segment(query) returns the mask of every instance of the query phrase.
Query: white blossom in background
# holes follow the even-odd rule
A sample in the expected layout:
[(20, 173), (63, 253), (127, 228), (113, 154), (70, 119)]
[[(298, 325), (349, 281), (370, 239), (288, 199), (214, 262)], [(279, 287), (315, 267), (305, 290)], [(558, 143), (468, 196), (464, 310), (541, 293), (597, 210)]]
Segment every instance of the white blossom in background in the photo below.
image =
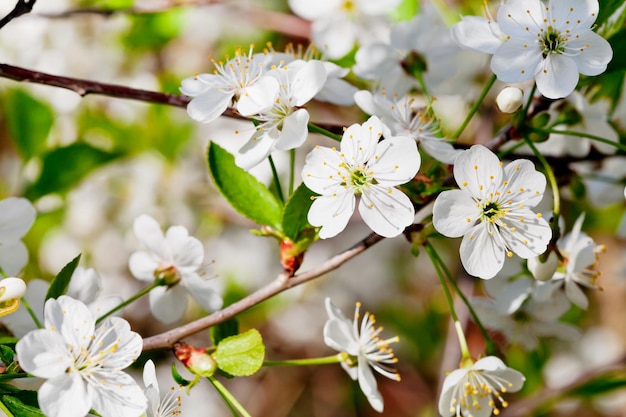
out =
[(429, 90), (434, 89), (441, 83), (449, 79), (456, 70), (455, 66), (450, 64), (458, 50), (458, 46), (452, 40), (449, 29), (440, 20), (435, 13), (417, 15), (411, 21), (396, 23), (391, 30), (389, 43), (380, 42), (372, 43), (361, 46), (355, 56), (355, 64), (352, 69), (356, 75), (366, 80), (374, 81), (379, 89), (383, 90), (388, 94), (402, 96), (414, 89), (422, 89), (413, 72), (419, 72), (423, 74), (424, 81)]
[(0, 280), (0, 317), (13, 313), (20, 307), (20, 300), (24, 295), (26, 291), (26, 284), (22, 279), (14, 277), (8, 277)]
[(323, 0), (319, 1), (301, 0), (289, 0), (289, 5), (293, 12), (303, 18), (312, 21), (311, 36), (316, 47), (331, 59), (341, 58), (351, 51), (356, 44), (363, 44), (388, 37), (389, 18), (385, 17), (399, 5), (401, 0)]
[(143, 375), (144, 391), (147, 401), (146, 417), (174, 417), (180, 415), (181, 402), (180, 393), (182, 387), (177, 388), (173, 387), (162, 397), (160, 391), (154, 363), (151, 359), (145, 363)]
[(350, 72), (350, 68), (343, 68), (336, 64), (326, 60), (325, 56), (311, 43), (305, 49), (301, 44), (296, 47), (292, 44), (288, 44), (284, 52), (279, 52), (275, 51), (270, 43), (268, 43), (268, 51), (272, 56), (272, 63), (277, 66), (288, 65), (295, 60), (312, 61), (316, 60), (322, 62), (326, 71), (326, 81), (321, 90), (314, 96), (315, 100), (326, 102), (342, 106), (350, 106), (354, 104), (353, 95), (359, 90), (343, 79)]
[(153, 314), (157, 319), (165, 323), (172, 323), (182, 318), (190, 295), (207, 311), (213, 311), (222, 307), (222, 299), (216, 292), (211, 282), (201, 277), (198, 272), (204, 262), (204, 249), (200, 240), (188, 235), (187, 229), (182, 226), (171, 226), (164, 235), (157, 221), (147, 215), (141, 215), (134, 221), (133, 228), (136, 236), (146, 247), (148, 251), (139, 251), (132, 254), (129, 260), (129, 267), (132, 274), (138, 279), (151, 283), (158, 279), (164, 280), (164, 284), (150, 291), (150, 307)]
[[(562, 288), (570, 301), (582, 309), (588, 309), (588, 299), (581, 287), (592, 289), (600, 289), (596, 282), (601, 273), (597, 269), (597, 256), (604, 251), (604, 245), (596, 245), (593, 239), (581, 230), (584, 217), (584, 213), (579, 216), (570, 232), (557, 241), (557, 246), (559, 254), (557, 268), (551, 280), (544, 285), (551, 285), (555, 290)], [(529, 261), (529, 268), (539, 260), (532, 257)]]
[(458, 368), (447, 375), (444, 381), (438, 407), (440, 415), (444, 417), (460, 416), (467, 417), (489, 417), (493, 414), (498, 415), (500, 410), (507, 407), (508, 403), (503, 397), (504, 393), (520, 391), (526, 378), (520, 372), (506, 366), (502, 360), (494, 356), (489, 356), (478, 360), (469, 367)]
[(514, 253), (525, 259), (542, 254), (546, 249), (552, 234), (549, 224), (539, 215), (530, 210), (542, 200), (546, 182), (545, 176), (536, 170), (531, 161), (522, 159), (513, 161), (504, 166), (493, 152), (481, 145), (474, 145), (457, 157), (454, 166), (454, 177), (461, 189), (444, 191), (436, 198), (433, 209), (433, 225), (439, 232), (448, 237), (463, 237), (460, 249), (461, 262), (470, 275), (486, 279), (494, 277), (502, 267), (506, 256), (511, 257)]
[(434, 158), (446, 164), (453, 164), (456, 158), (463, 150), (454, 149), (451, 143), (447, 142), (440, 128), (439, 122), (435, 116), (432, 109), (417, 104), (415, 98), (408, 95), (400, 98), (394, 96), (391, 100), (387, 94), (380, 92), (374, 95), (368, 91), (361, 90), (354, 95), (357, 105), (366, 113), (379, 116), (382, 123), (384, 137), (407, 136), (416, 140), (418, 147)]
[(339, 151), (334, 148), (317, 147), (308, 154), (302, 173), (303, 181), (308, 188), (320, 195), (316, 197), (308, 213), (308, 220), (312, 226), (321, 226), (319, 233), (320, 238), (327, 238), (335, 236), (345, 228), (354, 211), (356, 203), (356, 195), (360, 195), (359, 212), (366, 224), (375, 232), (382, 236), (393, 237), (398, 235), (413, 222), (414, 208), (409, 198), (395, 187), (411, 180), (419, 170), (420, 158), (414, 139), (406, 137), (389, 138), (379, 141), (382, 134), (382, 127), (379, 119), (373, 115), (364, 125), (354, 124), (344, 132)]
[(238, 48), (235, 53), (235, 57), (225, 63), (213, 61), (215, 69), (213, 74), (199, 74), (183, 80), (180, 89), (182, 93), (193, 98), (186, 108), (191, 118), (199, 122), (208, 123), (216, 119), (232, 104), (241, 115), (247, 116), (264, 111), (272, 106), (278, 94), (279, 86), (275, 78), (264, 77), (272, 58), (266, 54), (254, 54), (252, 45), (247, 53)]
[(17, 359), (22, 369), (35, 376), (46, 379), (38, 392), (38, 401), (42, 411), (49, 417), (84, 417), (91, 408), (104, 417), (140, 417), (146, 408), (146, 398), (132, 377), (122, 371), (136, 360), (142, 350), (142, 337), (131, 330), (127, 321), (113, 316), (96, 325), (94, 317), (84, 304), (67, 296), (62, 296), (57, 299), (50, 299), (46, 302), (44, 314), (44, 328), (32, 331), (23, 337), (16, 345)]
[(238, 152), (236, 156), (236, 161), (239, 166), (247, 170), (251, 169), (267, 158), (275, 150), (286, 150), (298, 148), (304, 143), (308, 135), (309, 112), (301, 107), (312, 99), (323, 88), (328, 74), (322, 61), (308, 61), (296, 60), (286, 65), (278, 67), (268, 72), (266, 76), (276, 79), (280, 87), (278, 95), (272, 106), (266, 110), (254, 116), (259, 123), (252, 137)]
[(569, 324), (558, 321), (570, 309), (571, 304), (563, 292), (554, 292), (551, 286), (523, 275), (513, 280), (499, 276), (483, 282), (485, 290), (489, 297), (473, 297), (470, 301), (482, 323), (487, 328), (502, 333), (510, 344), (517, 344), (528, 350), (537, 349), (539, 337), (554, 337), (568, 341), (575, 341), (580, 335), (579, 329)]
[(383, 330), (383, 326), (375, 327), (376, 322), (374, 316), (367, 311), (361, 321), (360, 310), (360, 303), (356, 303), (356, 308), (353, 321), (346, 318), (338, 307), (334, 305), (330, 299), (326, 298), (325, 304), (329, 319), (326, 323), (323, 330), (325, 343), (330, 347), (340, 352), (342, 360), (341, 365), (353, 380), (358, 380), (361, 389), (368, 399), (372, 407), (378, 412), (382, 412), (384, 406), (383, 399), (377, 388), (377, 384), (372, 369), (385, 377), (399, 381), (400, 377), (393, 365), (398, 361), (389, 345), (399, 341), (398, 336), (388, 339), (382, 339), (378, 336)]
[(28, 260), (28, 251), (21, 239), (28, 231), (35, 220), (36, 212), (31, 203), (25, 198), (10, 197), (0, 201), (0, 268), (7, 276), (15, 276), (25, 266)]
[(604, 72), (613, 55), (609, 42), (593, 31), (593, 24), (597, 16), (599, 7), (597, 0), (581, 1), (550, 0), (546, 2), (538, 0), (508, 0), (500, 6), (497, 15), (497, 24), (489, 15), (485, 19), (477, 17), (465, 18), (453, 28), (453, 36), (462, 46), (492, 54), (491, 69), (502, 82), (519, 82), (534, 79), (539, 92), (545, 96), (554, 99), (566, 97), (574, 91), (579, 79), (579, 74), (593, 76)]

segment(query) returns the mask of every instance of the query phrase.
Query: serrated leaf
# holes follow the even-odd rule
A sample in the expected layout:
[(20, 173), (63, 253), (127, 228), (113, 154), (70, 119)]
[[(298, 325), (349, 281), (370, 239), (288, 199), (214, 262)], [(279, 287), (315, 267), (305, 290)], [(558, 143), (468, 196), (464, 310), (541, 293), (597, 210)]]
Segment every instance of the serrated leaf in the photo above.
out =
[(3, 108), (4, 115), (6, 118), (10, 134), (19, 152), (25, 160), (27, 160), (44, 152), (47, 148), (46, 143), (49, 133), (54, 121), (54, 115), (52, 110), (49, 105), (34, 98), (22, 90), (14, 90), (6, 98)]
[(3, 395), (0, 400), (11, 413), (16, 416), (23, 417), (46, 417), (40, 409), (31, 405), (25, 404), (21, 399), (14, 396)]
[(252, 329), (244, 333), (226, 338), (220, 342), (214, 355), (214, 358), (218, 364), (219, 369), (224, 371), (231, 375), (238, 376), (248, 376), (257, 372), (261, 367), (263, 363), (265, 355), (265, 347), (260, 334), (256, 329)]
[(312, 197), (316, 195), (302, 183), (291, 196), (285, 205), (282, 216), (282, 230), (285, 236), (295, 242), (299, 239), (299, 235), (305, 228), (310, 226), (307, 219), (308, 212), (313, 202)]
[(186, 386), (190, 384), (191, 384), (192, 381), (186, 379), (181, 376), (178, 371), (176, 367), (176, 363), (172, 363), (171, 371), (173, 379), (174, 379), (176, 383), (182, 386)]
[(25, 195), (32, 201), (33, 201), (47, 194), (55, 192), (61, 193), (66, 191), (81, 180), (88, 174), (96, 168), (121, 156), (121, 154), (108, 152), (98, 149), (84, 143), (75, 143), (68, 146), (54, 149), (43, 156), (42, 161), (42, 169), (38, 180), (27, 189)]
[(211, 327), (210, 332), (212, 341), (214, 345), (218, 345), (221, 341), (229, 337), (239, 334), (239, 324), (237, 318), (232, 318), (216, 325)]
[(46, 294), (45, 300), (52, 298), (57, 298), (62, 295), (66, 294), (69, 284), (70, 280), (80, 260), (81, 254), (80, 254), (63, 267), (56, 277), (52, 281), (48, 290)]
[(210, 143), (208, 151), (208, 163), (210, 172), (216, 186), (220, 192), (233, 208), (249, 219), (261, 225), (267, 225), (279, 231), (282, 211), (282, 206), (266, 186), (261, 183), (253, 176), (235, 164), (234, 156), (215, 143)]

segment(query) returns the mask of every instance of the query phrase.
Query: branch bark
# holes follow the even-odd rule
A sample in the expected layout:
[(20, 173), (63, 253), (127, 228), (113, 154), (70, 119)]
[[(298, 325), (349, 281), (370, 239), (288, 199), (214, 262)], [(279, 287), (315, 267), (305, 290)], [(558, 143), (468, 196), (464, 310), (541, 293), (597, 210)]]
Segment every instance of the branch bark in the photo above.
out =
[(3, 18), (0, 21), (0, 29), (6, 25), (13, 20), (25, 14), (30, 13), (32, 9), (36, 2), (36, 0), (19, 0), (13, 10)]

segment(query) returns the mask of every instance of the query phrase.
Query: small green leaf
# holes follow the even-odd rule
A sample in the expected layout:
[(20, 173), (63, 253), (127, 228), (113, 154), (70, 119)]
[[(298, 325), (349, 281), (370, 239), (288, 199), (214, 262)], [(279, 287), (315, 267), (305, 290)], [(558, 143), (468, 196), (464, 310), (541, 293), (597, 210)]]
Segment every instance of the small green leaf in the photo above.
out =
[[(19, 398), (15, 396), (3, 395), (0, 400), (14, 416), (25, 417), (46, 417), (39, 408), (26, 404)], [(32, 393), (37, 394), (33, 391), (29, 391)]]
[(291, 196), (284, 208), (282, 216), (282, 228), (284, 235), (293, 241), (297, 241), (301, 232), (306, 228), (310, 226), (307, 220), (308, 212), (313, 201), (312, 197), (316, 195), (302, 183)]
[(623, 0), (599, 0), (599, 9), (598, 16), (595, 22), (596, 25), (600, 26), (612, 16), (623, 3)]
[(33, 201), (44, 195), (55, 192), (65, 192), (72, 186), (76, 184), (97, 167), (122, 155), (121, 154), (108, 152), (93, 147), (84, 143), (75, 143), (65, 147), (57, 148), (44, 155), (42, 159), (42, 168), (41, 173), (37, 181), (28, 188), (25, 193), (28, 198)]
[(27, 160), (44, 152), (47, 148), (46, 143), (49, 133), (54, 121), (54, 116), (50, 107), (45, 103), (34, 98), (22, 90), (14, 90), (6, 97), (3, 110), (7, 121), (10, 134), (18, 150), (24, 159)]
[(208, 163), (210, 172), (216, 186), (227, 201), (240, 213), (249, 219), (261, 225), (267, 225), (279, 231), (282, 207), (266, 186), (261, 183), (253, 176), (235, 164), (234, 156), (215, 143), (210, 143), (208, 151)]
[(192, 381), (187, 380), (181, 376), (177, 370), (176, 365), (176, 363), (172, 363), (171, 371), (173, 379), (174, 379), (176, 383), (182, 386), (188, 386)]
[(57, 298), (62, 295), (66, 293), (69, 285), (70, 280), (80, 260), (81, 254), (79, 255), (63, 267), (63, 268), (59, 273), (53, 280), (48, 290), (46, 295), (45, 300), (52, 298)]
[(214, 345), (218, 345), (221, 341), (229, 337), (239, 334), (239, 324), (237, 318), (232, 318), (216, 325), (211, 327), (210, 332), (212, 341)]
[(583, 398), (589, 398), (590, 396), (603, 394), (621, 388), (626, 387), (626, 374), (605, 374), (594, 379), (569, 391), (568, 395), (573, 396), (577, 396)]
[(626, 46), (626, 27), (609, 38), (608, 40), (614, 52), (612, 60), (609, 63), (605, 72), (605, 73), (609, 73), (617, 71), (622, 71), (626, 70), (626, 54), (616, 53), (616, 51), (623, 51)]
[(253, 374), (259, 370), (263, 363), (265, 355), (265, 347), (260, 334), (256, 329), (252, 329), (244, 333), (234, 336), (229, 337), (221, 341), (216, 350), (214, 357), (218, 364), (218, 368), (234, 376), (248, 376)]
[(9, 347), (4, 345), (0, 345), (0, 360), (4, 365), (8, 365), (13, 362), (13, 359), (15, 354), (14, 350)]

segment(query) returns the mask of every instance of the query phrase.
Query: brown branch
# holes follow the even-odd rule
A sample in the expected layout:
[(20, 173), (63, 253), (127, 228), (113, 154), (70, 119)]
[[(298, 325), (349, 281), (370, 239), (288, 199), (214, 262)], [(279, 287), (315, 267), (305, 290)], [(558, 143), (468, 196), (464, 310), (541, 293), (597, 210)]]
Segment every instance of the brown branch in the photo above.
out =
[(32, 9), (36, 2), (36, 0), (19, 0), (13, 10), (3, 18), (0, 21), (0, 29), (7, 25), (11, 21), (25, 14), (30, 13)]
[(339, 267), (349, 260), (385, 238), (373, 233), (364, 239), (345, 251), (331, 258), (321, 265), (306, 272), (294, 276), (290, 278), (288, 273), (281, 273), (270, 283), (244, 298), (210, 315), (158, 335), (150, 337), (144, 339), (143, 351), (171, 348), (177, 341), (222, 322), (258, 304), (267, 299), (284, 291), (319, 277)]

